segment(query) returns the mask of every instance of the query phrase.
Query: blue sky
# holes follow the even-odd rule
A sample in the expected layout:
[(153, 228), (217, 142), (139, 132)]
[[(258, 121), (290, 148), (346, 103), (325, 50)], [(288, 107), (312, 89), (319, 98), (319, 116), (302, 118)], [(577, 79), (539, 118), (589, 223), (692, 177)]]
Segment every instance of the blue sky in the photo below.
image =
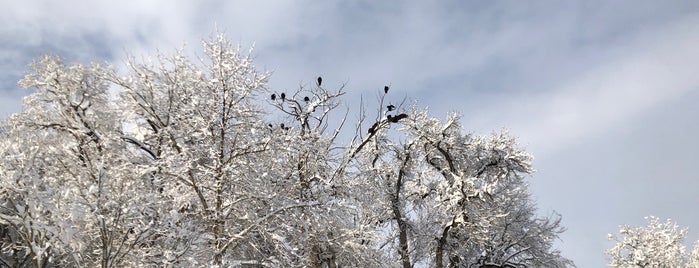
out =
[(28, 93), (15, 85), (26, 71), (28, 62), (43, 54), (58, 54), (72, 61), (110, 61), (119, 66), (128, 52), (134, 55), (154, 55), (157, 49), (167, 54), (183, 46), (191, 53), (201, 53), (199, 42), (218, 28), (246, 48), (254, 44), (257, 67), (274, 72), (270, 85), (273, 89), (294, 88), (322, 74), (326, 86), (346, 84), (350, 106), (356, 106), (360, 95), (371, 101), (384, 84), (392, 84), (392, 93), (418, 101), (440, 117), (450, 111), (463, 112), (466, 130), (482, 134), (507, 128), (535, 158), (534, 164), (538, 172), (531, 177), (532, 190), (543, 216), (555, 210), (563, 215), (563, 223), (568, 229), (558, 246), (581, 267), (604, 267), (606, 262), (603, 251), (612, 245), (605, 234), (617, 231), (620, 224), (643, 224), (644, 215), (670, 218), (690, 228), (687, 244), (699, 238), (699, 216), (695, 208), (698, 203), (699, 176), (695, 170), (699, 145), (699, 1), (346, 1), (121, 1), (23, 1), (1, 0), (0, 33), (0, 118), (21, 110), (21, 97)]

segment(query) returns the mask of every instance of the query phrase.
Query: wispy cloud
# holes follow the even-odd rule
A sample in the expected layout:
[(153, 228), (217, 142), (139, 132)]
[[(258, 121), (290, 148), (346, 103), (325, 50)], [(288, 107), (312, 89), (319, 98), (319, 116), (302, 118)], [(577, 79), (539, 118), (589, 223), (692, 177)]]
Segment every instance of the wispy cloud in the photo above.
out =
[[(683, 17), (663, 27), (641, 32), (627, 41), (604, 47), (606, 58), (588, 66), (575, 75), (569, 74), (563, 79), (551, 77), (557, 83), (549, 85), (546, 89), (532, 92), (523, 91), (513, 94), (507, 100), (497, 99), (485, 105), (493, 105), (500, 113), (494, 121), (500, 121), (513, 129), (527, 141), (544, 147), (540, 148), (542, 153), (553, 150), (593, 135), (597, 135), (623, 121), (659, 104), (679, 98), (691, 91), (699, 90), (699, 77), (693, 72), (699, 68), (699, 51), (695, 49), (699, 42), (699, 21), (699, 16)], [(533, 83), (527, 86), (537, 86)]]

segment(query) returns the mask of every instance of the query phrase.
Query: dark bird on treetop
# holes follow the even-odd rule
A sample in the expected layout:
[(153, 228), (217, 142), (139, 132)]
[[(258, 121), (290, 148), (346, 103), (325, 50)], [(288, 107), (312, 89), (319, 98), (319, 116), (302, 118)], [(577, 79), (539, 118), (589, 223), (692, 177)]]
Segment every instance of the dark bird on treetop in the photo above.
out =
[(389, 89), (389, 87), (387, 86), (385, 86), (384, 89), (385, 94), (388, 93)]
[(389, 121), (393, 123), (397, 123), (400, 120), (404, 118), (407, 118), (408, 116), (407, 114), (403, 113), (400, 114), (395, 116), (391, 118), (390, 119)]
[(274, 126), (270, 123), (269, 125), (268, 123), (268, 127), (271, 128)]
[(395, 106), (393, 105), (388, 105), (387, 107), (388, 111), (392, 111), (395, 110)]
[(275, 100), (276, 98), (276, 94), (272, 94), (271, 96), (271, 100)]
[(283, 123), (281, 123), (280, 126), (281, 129), (285, 129), (285, 127)]
[(374, 134), (375, 133), (377, 128), (379, 124), (379, 122), (375, 122), (368, 130), (369, 135), (370, 134)]
[(317, 80), (317, 85), (320, 86), (321, 86), (322, 82), (322, 77), (318, 77)]
[(304, 99), (305, 102), (309, 102), (310, 100), (311, 99), (307, 96), (305, 96)]
[(280, 98), (281, 96), (281, 98), (283, 101), (286, 97), (285, 93), (281, 93)]

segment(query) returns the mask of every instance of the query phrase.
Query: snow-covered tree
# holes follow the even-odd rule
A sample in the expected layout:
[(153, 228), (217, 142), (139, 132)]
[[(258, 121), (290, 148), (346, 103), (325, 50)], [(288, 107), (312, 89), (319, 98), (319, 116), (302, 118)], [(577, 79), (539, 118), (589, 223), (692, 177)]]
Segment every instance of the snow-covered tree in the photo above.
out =
[(610, 266), (615, 267), (699, 267), (699, 250), (696, 246), (687, 257), (685, 253), (685, 247), (683, 244), (683, 240), (687, 232), (687, 228), (681, 228), (675, 223), (670, 220), (662, 221), (658, 218), (653, 216), (645, 217), (649, 225), (642, 227), (633, 227), (626, 225), (621, 226), (618, 237), (609, 233), (609, 239), (617, 242), (614, 246), (606, 252), (610, 259)]
[(203, 42), (205, 56), (193, 62), (181, 52), (143, 62), (130, 59), (122, 72), (105, 65), (66, 65), (59, 57), (44, 57), (33, 65), (33, 71), (19, 83), (36, 91), (24, 100), (24, 111), (3, 121), (0, 144), (0, 225), (2, 246), (0, 260), (6, 266), (148, 266), (393, 267), (560, 267), (573, 264), (551, 246), (561, 231), (560, 217), (539, 218), (524, 179), (532, 172), (530, 158), (506, 132), (483, 136), (464, 133), (456, 114), (441, 122), (416, 105), (384, 108), (384, 101), (391, 95), (384, 89), (373, 119), (362, 109), (355, 129), (347, 128), (347, 114), (337, 110), (344, 92), (323, 86), (320, 77), (315, 85), (285, 92), (267, 88), (268, 73), (256, 71), (249, 53), (231, 45), (221, 34)]
[(109, 100), (108, 85), (104, 77), (108, 70), (101, 66), (66, 65), (57, 57), (45, 57), (33, 65), (34, 72), (20, 82), (22, 86), (34, 88), (37, 92), (25, 98), (25, 111), (9, 118), (6, 123), (1, 146), (2, 157), (0, 191), (4, 198), (0, 218), (17, 239), (2, 248), (31, 259), (34, 266), (43, 267), (48, 263), (72, 266), (99, 266), (108, 267), (117, 265), (130, 258), (135, 246), (142, 242), (141, 230), (148, 227), (142, 225), (144, 209), (148, 208), (151, 201), (145, 193), (148, 183), (141, 178), (139, 167), (132, 160), (118, 133), (121, 121)]
[(381, 233), (388, 233), (377, 244), (380, 248), (391, 246), (392, 256), (402, 267), (425, 266), (476, 267), (480, 266), (505, 267), (509, 266), (518, 267), (531, 266), (554, 267), (572, 264), (551, 248), (553, 241), (562, 230), (559, 219), (537, 218), (523, 177), (532, 171), (528, 154), (516, 148), (514, 140), (505, 133), (482, 136), (463, 134), (456, 115), (449, 117), (444, 123), (428, 116), (426, 110), (418, 110), (412, 107), (403, 119), (396, 120), (396, 115), (389, 115), (372, 124), (365, 139), (372, 146), (364, 151), (365, 157), (360, 169), (368, 173), (363, 177), (373, 177), (379, 189), (383, 189), (383, 200), (374, 204), (382, 212), (375, 216)]

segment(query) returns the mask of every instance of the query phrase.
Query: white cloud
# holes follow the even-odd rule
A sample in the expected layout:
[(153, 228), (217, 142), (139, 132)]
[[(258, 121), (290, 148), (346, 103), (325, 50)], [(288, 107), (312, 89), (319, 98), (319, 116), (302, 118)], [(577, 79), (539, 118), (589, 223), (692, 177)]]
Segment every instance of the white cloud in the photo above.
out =
[(490, 129), (506, 126), (521, 137), (523, 141), (537, 147), (538, 153), (546, 153), (575, 143), (588, 136), (602, 135), (606, 129), (615, 127), (615, 125), (661, 103), (681, 97), (689, 91), (699, 90), (699, 78), (694, 71), (699, 69), (699, 27), (699, 16), (680, 19), (662, 28), (641, 32), (629, 41), (606, 48), (607, 58), (564, 80), (560, 80), (556, 77), (550, 77), (556, 83), (546, 90), (533, 92), (525, 91), (502, 95), (482, 105), (495, 111), (493, 115), (485, 118), (490, 122), (476, 119), (471, 121)]

